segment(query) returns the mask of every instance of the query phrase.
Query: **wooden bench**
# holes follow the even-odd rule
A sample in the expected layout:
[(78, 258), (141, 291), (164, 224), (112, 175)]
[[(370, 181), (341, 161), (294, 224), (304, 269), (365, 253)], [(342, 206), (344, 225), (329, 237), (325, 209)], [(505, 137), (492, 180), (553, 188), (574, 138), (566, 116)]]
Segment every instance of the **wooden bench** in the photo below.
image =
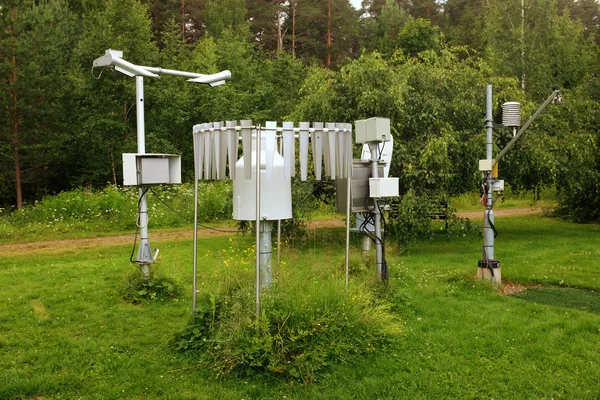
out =
[(448, 215), (448, 202), (443, 200), (441, 201), (434, 201), (431, 203), (433, 207), (431, 213), (430, 211), (430, 216), (431, 220), (444, 220), (446, 229), (448, 228), (448, 223), (447, 219)]

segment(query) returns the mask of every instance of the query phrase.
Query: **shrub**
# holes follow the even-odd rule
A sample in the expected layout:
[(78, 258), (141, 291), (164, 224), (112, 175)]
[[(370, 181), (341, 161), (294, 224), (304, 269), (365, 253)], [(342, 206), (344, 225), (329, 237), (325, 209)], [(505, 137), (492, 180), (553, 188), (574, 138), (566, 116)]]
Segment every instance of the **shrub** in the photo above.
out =
[[(2, 229), (0, 239), (14, 237), (24, 230), (31, 232), (66, 232), (76, 229), (82, 231), (122, 231), (135, 229), (137, 216), (138, 198), (138, 188), (108, 186), (104, 189), (80, 188), (45, 197), (40, 201), (4, 216), (0, 216), (0, 224), (12, 229)], [(150, 225), (155, 228), (178, 227), (190, 224), (193, 218), (194, 185), (184, 184), (175, 186), (159, 186), (151, 187), (147, 194)], [(232, 186), (230, 181), (199, 182), (199, 213), (198, 218), (200, 222), (230, 219), (232, 209), (231, 190)]]
[[(406, 248), (418, 238), (431, 238), (435, 232), (432, 227), (431, 214), (435, 206), (428, 196), (418, 195), (415, 191), (411, 189), (395, 203), (392, 203), (392, 210), (388, 219), (387, 232), (396, 239), (401, 248)], [(456, 215), (456, 209), (449, 207), (446, 211), (446, 228), (445, 233), (448, 238), (452, 236), (464, 236), (477, 234), (480, 230), (480, 225), (472, 222), (467, 218), (461, 218)]]
[(120, 290), (120, 293), (123, 299), (134, 304), (138, 304), (145, 301), (163, 301), (172, 299), (178, 297), (182, 292), (180, 284), (170, 277), (158, 276), (152, 273), (148, 276), (142, 276), (138, 269), (127, 276)]
[(199, 299), (196, 312), (189, 326), (175, 338), (174, 345), (178, 350), (194, 352), (216, 375), (233, 374), (240, 376), (263, 373), (310, 382), (318, 373), (334, 363), (345, 362), (358, 355), (367, 353), (385, 345), (390, 338), (400, 333), (400, 321), (390, 310), (390, 304), (379, 298), (365, 286), (357, 286), (346, 290), (342, 281), (320, 277), (311, 279), (297, 275), (277, 283), (271, 288), (262, 292), (260, 317), (255, 316), (255, 294), (251, 283), (229, 287), (227, 292), (220, 295), (208, 294)]

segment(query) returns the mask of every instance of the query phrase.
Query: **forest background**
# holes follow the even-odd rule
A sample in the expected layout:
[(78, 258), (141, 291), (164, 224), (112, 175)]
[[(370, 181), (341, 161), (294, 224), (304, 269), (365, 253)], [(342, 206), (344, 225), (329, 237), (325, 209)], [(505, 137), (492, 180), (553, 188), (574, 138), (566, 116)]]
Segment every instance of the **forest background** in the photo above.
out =
[[(515, 190), (540, 191), (548, 187), (557, 188), (558, 213), (577, 221), (600, 221), (600, 71), (599, 67), (600, 5), (593, 0), (364, 0), (359, 11), (347, 0), (2, 0), (0, 7), (0, 204), (5, 214), (50, 194), (81, 187), (101, 188), (122, 183), (121, 152), (136, 152), (135, 81), (109, 68), (92, 70), (92, 61), (109, 48), (123, 50), (125, 59), (136, 64), (206, 73), (229, 69), (233, 79), (215, 89), (172, 77), (145, 80), (147, 152), (182, 154), (184, 180), (193, 181), (192, 125), (204, 122), (249, 119), (259, 123), (268, 120), (353, 122), (365, 117), (380, 116), (391, 118), (396, 150), (390, 175), (400, 177), (401, 205), (414, 211), (424, 199), (443, 198), (477, 190), (481, 183), (476, 161), (484, 156), (485, 84), (494, 84), (494, 120), (499, 123), (503, 101), (520, 101), (525, 120), (554, 89), (563, 90), (565, 106), (548, 108), (504, 159), (499, 171)], [(495, 148), (502, 148), (512, 137), (512, 130), (498, 130), (495, 135)]]

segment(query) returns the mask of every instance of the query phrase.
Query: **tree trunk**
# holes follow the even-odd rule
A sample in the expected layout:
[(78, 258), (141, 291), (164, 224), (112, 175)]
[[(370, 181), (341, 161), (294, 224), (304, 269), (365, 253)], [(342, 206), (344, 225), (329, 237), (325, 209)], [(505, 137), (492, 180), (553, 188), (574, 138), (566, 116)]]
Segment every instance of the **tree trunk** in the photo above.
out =
[(281, 14), (280, 16), (281, 9), (281, 0), (278, 0), (277, 3), (278, 6), (276, 15), (277, 21), (277, 35), (276, 54), (278, 55), (280, 54), (282, 45), (281, 22)]
[(327, 59), (326, 64), (327, 68), (330, 68), (331, 64), (331, 11), (331, 0), (329, 0), (328, 3), (328, 7), (327, 38)]
[(296, 39), (295, 35), (296, 17), (296, 13), (297, 1), (295, 0), (292, 3), (292, 56), (295, 60), (295, 49)]
[(20, 144), (19, 129), (18, 102), (18, 95), (16, 87), (17, 77), (16, 47), (15, 40), (16, 12), (14, 6), (10, 10), (10, 16), (12, 24), (11, 31), (12, 55), (12, 73), (11, 80), (12, 90), (11, 88), (13, 105), (12, 106), (13, 128), (12, 141), (14, 149), (13, 157), (15, 166), (16, 203), (18, 209), (22, 208), (23, 201), (22, 196), (22, 186), (21, 171), (19, 145)]
[(161, 27), (160, 24), (160, 19), (158, 7), (157, 8), (156, 4), (152, 4), (152, 12), (151, 10), (153, 25), (154, 36), (154, 40), (157, 44), (160, 40), (160, 36), (159, 31)]
[(181, 0), (181, 29), (182, 39), (185, 39), (185, 0)]
[(525, 13), (524, 0), (521, 0), (521, 69), (522, 67), (521, 87), (524, 92), (526, 88), (526, 84), (525, 82), (526, 78), (525, 69)]
[(113, 182), (115, 187), (117, 187), (117, 183), (116, 168), (115, 161), (112, 149), (110, 152), (111, 162), (111, 166), (113, 178)]

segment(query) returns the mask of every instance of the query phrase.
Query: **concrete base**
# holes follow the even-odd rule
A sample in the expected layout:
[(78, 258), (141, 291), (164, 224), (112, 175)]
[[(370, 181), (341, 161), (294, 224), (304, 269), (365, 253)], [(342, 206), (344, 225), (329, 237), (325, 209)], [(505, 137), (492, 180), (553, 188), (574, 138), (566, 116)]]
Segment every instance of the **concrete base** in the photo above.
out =
[(492, 274), (489, 268), (486, 268), (478, 267), (477, 272), (477, 278), (480, 279), (484, 279), (489, 280), (496, 285), (500, 285), (501, 283), (501, 268), (494, 268), (493, 270), (494, 274), (492, 277)]

